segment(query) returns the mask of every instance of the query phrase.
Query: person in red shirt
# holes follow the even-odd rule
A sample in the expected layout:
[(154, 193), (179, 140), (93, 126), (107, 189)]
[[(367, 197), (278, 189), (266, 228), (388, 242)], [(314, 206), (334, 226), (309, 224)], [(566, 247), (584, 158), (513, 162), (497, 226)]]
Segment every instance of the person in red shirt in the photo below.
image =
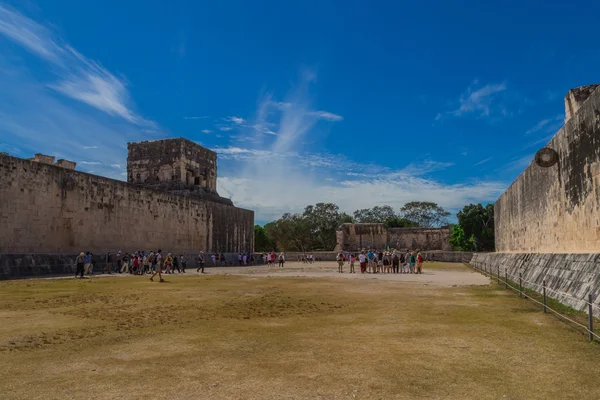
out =
[(422, 256), (420, 252), (419, 252), (417, 256), (417, 264), (416, 273), (421, 275), (422, 271), (423, 258)]

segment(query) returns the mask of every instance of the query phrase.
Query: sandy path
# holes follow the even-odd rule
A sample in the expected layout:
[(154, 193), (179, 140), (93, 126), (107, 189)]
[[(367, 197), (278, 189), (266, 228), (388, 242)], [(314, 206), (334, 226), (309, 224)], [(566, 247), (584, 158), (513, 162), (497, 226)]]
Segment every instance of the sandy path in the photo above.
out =
[[(391, 282), (399, 282), (441, 287), (477, 285), (485, 285), (489, 283), (489, 279), (482, 275), (459, 263), (434, 263), (432, 268), (428, 268), (428, 263), (424, 264), (424, 271), (421, 275), (413, 274), (386, 274), (382, 273), (376, 274), (360, 274), (360, 269), (358, 263), (355, 268), (358, 273), (349, 274), (349, 264), (345, 263), (343, 274), (337, 272), (337, 262), (316, 262), (312, 264), (305, 264), (295, 262), (286, 262), (284, 269), (274, 266), (269, 267), (264, 265), (240, 267), (236, 266), (212, 267), (208, 265), (205, 269), (206, 275), (234, 275), (252, 277), (296, 277), (329, 278), (364, 280), (373, 280)], [(92, 279), (104, 277), (132, 277), (128, 274), (101, 274), (93, 274)], [(188, 268), (186, 274), (175, 274), (179, 276), (197, 276), (196, 267)], [(30, 277), (34, 279), (67, 279), (73, 276), (63, 276)], [(168, 280), (170, 275), (163, 274), (164, 278)]]
[(359, 273), (349, 274), (349, 264), (344, 265), (344, 274), (337, 273), (337, 262), (316, 262), (310, 265), (297, 262), (287, 262), (284, 268), (263, 266), (243, 267), (211, 267), (206, 269), (207, 274), (225, 274), (258, 277), (321, 277), (345, 279), (395, 281), (445, 287), (469, 285), (484, 285), (489, 283), (489, 279), (478, 273), (474, 272), (460, 264), (450, 263), (436, 263), (436, 268), (428, 269), (426, 263), (423, 274), (360, 274), (358, 264), (355, 268)]

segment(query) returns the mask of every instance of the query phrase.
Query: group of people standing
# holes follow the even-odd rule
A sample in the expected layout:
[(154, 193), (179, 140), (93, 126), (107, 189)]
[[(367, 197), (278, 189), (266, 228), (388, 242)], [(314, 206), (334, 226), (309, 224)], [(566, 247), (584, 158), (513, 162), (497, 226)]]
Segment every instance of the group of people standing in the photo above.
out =
[[(109, 251), (104, 257), (104, 267), (101, 273), (113, 273), (137, 275), (152, 274), (151, 281), (157, 273), (162, 281), (162, 272), (166, 274), (182, 273), (186, 273), (187, 261), (186, 256), (182, 254), (178, 256), (169, 253), (164, 257), (161, 250), (147, 252), (143, 251), (139, 251), (132, 253), (122, 253), (120, 250), (114, 257)], [(83, 278), (85, 272), (88, 276), (93, 274), (92, 254), (88, 251), (85, 255), (83, 251), (76, 259), (76, 276)]]
[(298, 256), (298, 261), (302, 261), (305, 264), (312, 264), (314, 261), (314, 256), (311, 252), (311, 254), (302, 254)]
[(285, 262), (285, 256), (283, 252), (278, 255), (273, 251), (269, 253), (263, 253), (262, 257), (264, 262), (267, 266), (275, 265), (277, 263), (279, 267), (283, 267)]
[(410, 273), (421, 274), (424, 260), (421, 252), (409, 250), (403, 251), (381, 251), (363, 250), (357, 255), (353, 253), (347, 254), (341, 251), (336, 257), (338, 264), (338, 272), (343, 273), (343, 266), (347, 260), (350, 265), (350, 273), (355, 273), (355, 263), (358, 259), (361, 273)]

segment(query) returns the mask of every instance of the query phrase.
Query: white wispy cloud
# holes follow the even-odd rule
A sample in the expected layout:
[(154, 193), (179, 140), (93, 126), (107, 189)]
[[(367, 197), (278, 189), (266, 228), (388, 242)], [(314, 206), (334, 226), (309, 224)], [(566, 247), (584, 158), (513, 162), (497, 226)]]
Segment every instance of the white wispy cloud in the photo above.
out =
[(202, 133), (209, 134), (213, 131), (212, 130), (206, 129), (205, 129), (201, 131)]
[[(508, 186), (503, 182), (484, 182), (474, 181), (458, 184), (447, 184), (433, 178), (437, 172), (452, 167), (452, 163), (413, 157), (412, 162), (396, 170), (382, 165), (365, 165), (363, 160), (350, 158), (353, 154), (319, 153), (313, 149), (319, 148), (318, 129), (313, 129), (321, 119), (310, 103), (309, 85), (315, 78), (309, 74), (307, 78), (299, 82), (280, 103), (267, 94), (259, 103), (256, 113), (249, 125), (268, 126), (276, 135), (270, 136), (253, 129), (229, 146), (215, 149), (220, 157), (218, 187), (219, 194), (231, 198), (237, 206), (254, 209), (257, 221), (269, 221), (277, 218), (286, 212), (301, 212), (305, 206), (319, 202), (332, 202), (338, 204), (343, 211), (352, 212), (357, 209), (383, 204), (388, 204), (398, 209), (406, 202), (414, 200), (433, 201), (452, 210), (461, 208), (468, 203), (495, 200)], [(259, 190), (266, 185), (273, 190)]]
[(230, 131), (234, 128), (227, 126), (222, 126), (218, 128), (220, 129), (219, 130), (226, 132)]
[(243, 118), (235, 116), (231, 116), (226, 118), (226, 121), (232, 122), (233, 123), (239, 125), (243, 124), (245, 121)]
[(197, 120), (210, 118), (207, 116), (186, 116), (188, 117), (183, 117), (184, 120)]
[(519, 156), (514, 158), (497, 170), (508, 171), (521, 171), (530, 165), (534, 158), (535, 153), (531, 153), (523, 156)]
[(545, 133), (555, 132), (563, 126), (564, 115), (560, 114), (553, 117), (544, 119), (540, 121), (533, 127), (529, 129), (525, 132), (525, 135), (529, 135), (541, 131)]
[[(117, 179), (122, 179), (121, 170), (112, 165), (122, 165), (127, 156), (127, 142), (165, 137), (158, 126), (134, 113), (123, 79), (118, 79), (98, 64), (86, 59), (58, 37), (49, 29), (0, 3), (0, 94), (0, 137), (12, 148), (18, 148), (19, 152), (10, 152), (21, 157), (29, 157), (36, 153), (42, 153), (69, 160), (78, 161), (77, 169)], [(35, 73), (28, 68), (30, 59), (23, 57), (20, 47), (34, 54), (41, 62), (35, 64)], [(79, 102), (91, 107), (81, 107)], [(77, 160), (82, 160), (91, 164), (82, 163)]]
[(80, 161), (77, 163), (81, 164), (86, 165), (102, 165), (102, 163), (97, 161)]
[(307, 114), (311, 116), (314, 116), (320, 119), (337, 122), (338, 121), (342, 121), (343, 117), (339, 115), (330, 112), (324, 111), (309, 111)]
[(477, 117), (486, 117), (495, 114), (506, 116), (510, 113), (506, 107), (501, 103), (502, 95), (507, 89), (506, 83), (493, 83), (480, 85), (478, 80), (475, 80), (458, 99), (458, 108), (447, 112), (436, 114), (435, 121), (438, 121), (445, 116), (450, 116), (459, 117), (469, 115), (473, 115)]
[(479, 166), (484, 164), (494, 159), (492, 158), (494, 157), (490, 157), (485, 159), (484, 159), (474, 164), (473, 166)]
[(460, 116), (469, 113), (474, 113), (482, 116), (486, 116), (490, 114), (490, 108), (496, 94), (504, 91), (507, 89), (506, 84), (502, 83), (500, 84), (487, 84), (476, 90), (474, 90), (473, 86), (469, 87), (465, 93), (459, 99), (460, 106), (457, 110), (453, 111), (453, 115)]
[(140, 125), (156, 125), (151, 121), (147, 120), (135, 112), (124, 81), (116, 77), (98, 63), (88, 59), (74, 49), (48, 28), (5, 6), (0, 5), (0, 33), (29, 51), (33, 54), (47, 61), (53, 67), (49, 69), (56, 77), (58, 81), (47, 83), (49, 87), (66, 96), (79, 101), (113, 116), (118, 116), (132, 123)]

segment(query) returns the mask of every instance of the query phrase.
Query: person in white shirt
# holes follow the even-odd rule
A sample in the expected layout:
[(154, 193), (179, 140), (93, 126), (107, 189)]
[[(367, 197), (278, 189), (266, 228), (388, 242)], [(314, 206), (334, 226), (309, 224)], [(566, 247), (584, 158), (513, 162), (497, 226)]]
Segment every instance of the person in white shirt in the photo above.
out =
[(284, 253), (280, 253), (279, 258), (279, 267), (284, 267), (285, 258)]
[(365, 254), (364, 249), (359, 255), (359, 260), (361, 273), (365, 273), (366, 271), (367, 262), (367, 258)]
[(152, 282), (154, 277), (158, 274), (160, 283), (165, 281), (162, 277), (162, 273), (163, 259), (160, 248), (155, 256), (156, 262), (156, 269), (153, 273), (150, 279)]

